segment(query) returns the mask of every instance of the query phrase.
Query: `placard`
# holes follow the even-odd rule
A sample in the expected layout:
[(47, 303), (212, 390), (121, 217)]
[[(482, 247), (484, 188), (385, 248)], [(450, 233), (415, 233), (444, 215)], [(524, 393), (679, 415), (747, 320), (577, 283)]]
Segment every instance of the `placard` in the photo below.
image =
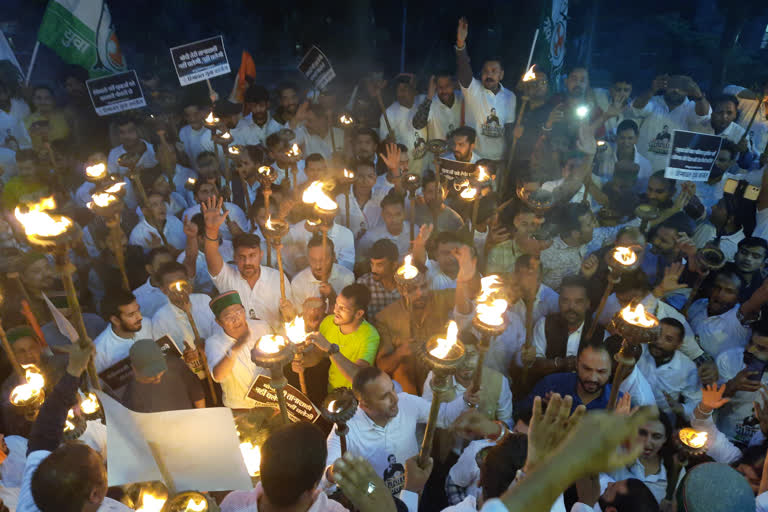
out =
[(170, 51), (172, 59), (180, 84), (184, 86), (231, 72), (224, 45), (222, 35), (210, 38), (171, 48)]
[[(291, 422), (307, 421), (313, 423), (317, 421), (320, 416), (320, 412), (314, 405), (308, 397), (299, 390), (287, 383), (283, 390), (285, 395), (286, 406), (289, 418)], [(250, 389), (247, 396), (262, 405), (279, 409), (277, 397), (275, 390), (271, 385), (271, 377), (264, 375), (258, 375)]]
[(462, 162), (452, 159), (440, 157), (439, 162), (441, 176), (448, 180), (461, 179), (461, 180), (471, 178), (475, 175), (476, 169), (476, 163)]
[(326, 88), (328, 84), (336, 75), (329, 60), (317, 46), (313, 46), (302, 59), (297, 68), (313, 83), (316, 88), (322, 91)]
[(162, 351), (166, 356), (170, 355), (182, 358), (182, 354), (179, 349), (174, 342), (167, 334), (155, 341)]
[(721, 136), (680, 130), (674, 130), (672, 135), (667, 165), (664, 176), (675, 180), (704, 181), (708, 179), (723, 140)]
[(135, 69), (121, 73), (87, 80), (86, 83), (93, 106), (98, 116), (104, 116), (147, 106)]
[(127, 357), (99, 373), (98, 376), (114, 390), (119, 390), (127, 385), (133, 377), (133, 371), (131, 365), (130, 357)]

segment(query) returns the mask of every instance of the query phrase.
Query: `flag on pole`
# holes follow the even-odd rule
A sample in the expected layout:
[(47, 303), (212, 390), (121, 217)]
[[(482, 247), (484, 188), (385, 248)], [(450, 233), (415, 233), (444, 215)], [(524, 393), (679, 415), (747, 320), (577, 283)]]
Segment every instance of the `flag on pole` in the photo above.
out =
[(535, 61), (544, 66), (554, 90), (558, 90), (565, 67), (566, 33), (568, 14), (568, 0), (548, 0), (545, 4), (543, 16), (542, 28), (545, 37), (539, 39), (537, 46), (536, 57)]
[(255, 80), (256, 74), (255, 63), (252, 57), (248, 51), (243, 50), (241, 58), (241, 62), (239, 70), (236, 76), (232, 92), (230, 96), (230, 101), (237, 103), (243, 103), (245, 91), (250, 84)]
[(125, 71), (126, 65), (112, 23), (110, 12), (104, 0), (49, 0), (38, 34), (39, 41), (54, 50), (62, 59), (71, 64), (81, 66), (89, 71), (90, 78), (99, 77)]
[(0, 61), (6, 60), (10, 62), (18, 71), (20, 75), (23, 73), (21, 68), (15, 55), (7, 40), (2, 31), (0, 31)]

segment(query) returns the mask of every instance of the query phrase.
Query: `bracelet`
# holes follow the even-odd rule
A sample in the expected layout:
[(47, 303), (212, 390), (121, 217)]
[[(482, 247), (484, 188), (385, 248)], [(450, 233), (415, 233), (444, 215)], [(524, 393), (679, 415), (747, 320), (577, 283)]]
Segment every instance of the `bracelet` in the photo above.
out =
[(498, 441), (503, 438), (506, 434), (507, 432), (507, 428), (502, 421), (496, 420), (493, 422), (496, 423), (499, 427), (499, 432), (493, 436), (489, 436), (488, 439), (494, 441)]
[(700, 414), (704, 416), (711, 416), (713, 413), (713, 411), (708, 412), (708, 413), (703, 411), (701, 408), (701, 403), (699, 403), (696, 408), (696, 409), (698, 412)]
[(205, 239), (212, 242), (219, 242), (219, 238), (212, 238), (208, 237), (207, 233), (205, 233), (204, 236)]
[(545, 124), (543, 127), (542, 125), (542, 130), (548, 132), (552, 131), (552, 128), (547, 128)]

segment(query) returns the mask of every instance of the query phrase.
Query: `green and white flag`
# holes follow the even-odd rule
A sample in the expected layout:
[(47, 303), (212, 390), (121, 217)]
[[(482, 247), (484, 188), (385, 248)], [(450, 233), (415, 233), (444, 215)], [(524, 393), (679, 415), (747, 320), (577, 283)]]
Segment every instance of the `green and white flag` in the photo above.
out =
[(99, 77), (125, 71), (126, 65), (112, 23), (110, 12), (104, 0), (49, 0), (38, 34), (39, 41), (54, 50), (62, 59), (71, 64), (78, 65), (88, 70), (90, 77)]

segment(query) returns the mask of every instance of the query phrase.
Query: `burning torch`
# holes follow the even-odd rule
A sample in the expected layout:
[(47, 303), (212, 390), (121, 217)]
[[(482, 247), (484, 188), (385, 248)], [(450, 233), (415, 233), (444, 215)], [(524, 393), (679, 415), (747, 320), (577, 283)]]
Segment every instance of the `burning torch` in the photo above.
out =
[(270, 334), (262, 336), (259, 340), (251, 353), (252, 361), (258, 366), (268, 369), (271, 377), (271, 385), (275, 390), (277, 397), (281, 417), (284, 424), (288, 424), (289, 422), (284, 392), (284, 388), (287, 383), (283, 370), (284, 366), (289, 363), (293, 356), (293, 348), (292, 344), (286, 341), (284, 337)]

